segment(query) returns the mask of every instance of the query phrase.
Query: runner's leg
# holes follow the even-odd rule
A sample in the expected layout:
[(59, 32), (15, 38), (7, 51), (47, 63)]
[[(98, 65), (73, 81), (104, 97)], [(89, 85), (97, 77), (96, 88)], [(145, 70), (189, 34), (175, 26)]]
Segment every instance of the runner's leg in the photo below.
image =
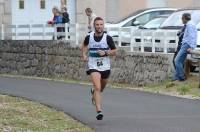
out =
[(97, 112), (102, 110), (101, 107), (102, 102), (101, 91), (101, 74), (98, 72), (92, 72), (91, 75), (91, 79), (94, 86), (95, 92), (94, 90), (94, 94), (93, 94), (96, 106), (96, 110)]
[(110, 70), (105, 71), (101, 72), (101, 91), (102, 93), (107, 84), (109, 76), (110, 76)]
[(108, 80), (109, 79), (101, 79), (101, 91), (102, 93), (107, 84)]

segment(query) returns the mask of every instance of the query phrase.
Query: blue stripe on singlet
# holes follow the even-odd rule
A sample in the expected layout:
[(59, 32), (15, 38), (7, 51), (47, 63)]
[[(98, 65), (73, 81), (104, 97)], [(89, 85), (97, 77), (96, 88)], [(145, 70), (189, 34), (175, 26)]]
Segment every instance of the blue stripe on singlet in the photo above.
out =
[(96, 53), (90, 52), (89, 55), (91, 57), (101, 57), (98, 53), (94, 52)]
[(101, 50), (106, 51), (110, 49), (108, 48), (89, 48), (89, 56), (92, 57), (102, 57), (96, 52), (99, 50)]

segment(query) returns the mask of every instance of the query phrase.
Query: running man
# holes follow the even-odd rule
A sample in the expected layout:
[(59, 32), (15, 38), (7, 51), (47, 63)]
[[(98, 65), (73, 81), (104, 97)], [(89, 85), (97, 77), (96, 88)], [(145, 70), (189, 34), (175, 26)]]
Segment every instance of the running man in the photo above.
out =
[[(101, 120), (103, 119), (102, 106), (102, 99), (101, 94), (106, 86), (110, 73), (110, 61), (109, 56), (115, 56), (117, 51), (117, 50), (114, 44), (112, 37), (108, 35), (104, 32), (104, 20), (100, 17), (96, 17), (94, 21), (94, 27), (95, 31), (91, 32), (90, 34), (86, 36), (84, 42), (82, 46), (82, 54), (83, 60), (88, 62), (88, 67), (87, 74), (90, 75), (94, 88), (91, 89), (92, 99), (93, 104), (96, 106), (97, 115), (96, 116), (97, 120)], [(88, 51), (89, 53), (89, 58), (87, 55)]]

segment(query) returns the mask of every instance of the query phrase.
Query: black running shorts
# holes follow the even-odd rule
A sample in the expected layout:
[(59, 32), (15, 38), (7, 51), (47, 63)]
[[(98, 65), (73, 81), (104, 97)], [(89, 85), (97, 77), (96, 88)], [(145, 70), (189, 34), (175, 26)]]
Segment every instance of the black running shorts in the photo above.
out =
[(99, 71), (95, 69), (89, 69), (89, 70), (85, 72), (89, 75), (93, 72), (99, 72), (101, 74), (101, 78), (104, 79), (108, 79), (110, 75), (110, 70), (103, 71)]

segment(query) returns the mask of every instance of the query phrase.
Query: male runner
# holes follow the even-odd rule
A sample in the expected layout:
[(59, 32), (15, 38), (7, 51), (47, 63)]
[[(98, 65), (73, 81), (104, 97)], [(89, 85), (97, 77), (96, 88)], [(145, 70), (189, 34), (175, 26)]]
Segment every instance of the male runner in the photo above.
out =
[[(104, 89), (108, 81), (108, 80), (110, 73), (110, 61), (109, 56), (115, 56), (117, 50), (114, 44), (112, 37), (108, 35), (104, 32), (104, 22), (102, 18), (100, 17), (96, 17), (94, 21), (94, 27), (95, 31), (86, 36), (84, 42), (82, 46), (82, 56), (84, 61), (88, 61), (88, 67), (87, 74), (91, 76), (92, 84), (93, 82), (94, 89), (91, 89), (93, 105), (94, 103), (96, 106), (97, 115), (96, 116), (97, 120), (101, 120), (103, 119), (102, 106), (102, 100), (101, 93)], [(86, 54), (89, 52), (89, 55)]]

